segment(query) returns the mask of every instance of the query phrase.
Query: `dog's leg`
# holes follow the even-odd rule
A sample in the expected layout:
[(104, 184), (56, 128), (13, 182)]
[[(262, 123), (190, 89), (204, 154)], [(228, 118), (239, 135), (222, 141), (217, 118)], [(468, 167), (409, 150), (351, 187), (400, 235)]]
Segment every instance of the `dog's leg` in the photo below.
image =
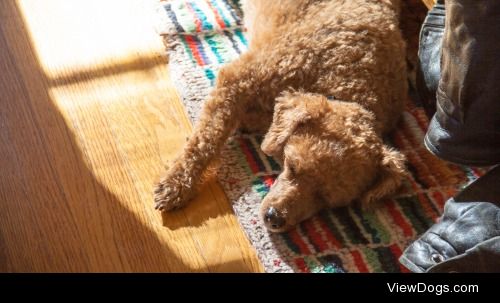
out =
[(297, 55), (302, 47), (300, 43), (296, 45), (287, 44), (287, 47), (274, 46), (270, 57), (271, 50), (264, 48), (250, 50), (235, 61), (227, 65), (219, 71), (216, 86), (204, 107), (203, 113), (195, 129), (184, 150), (157, 185), (155, 191), (155, 204), (157, 209), (168, 210), (181, 207), (195, 195), (197, 187), (202, 183), (202, 178), (208, 167), (217, 157), (222, 147), (231, 133), (239, 124), (249, 107), (249, 103), (258, 101), (262, 104), (274, 103), (275, 98), (286, 88), (301, 85), (307, 85), (316, 80), (313, 67), (318, 65), (312, 61), (315, 57), (310, 54)]
[(216, 87), (205, 104), (202, 115), (195, 128), (183, 151), (166, 173), (160, 180), (155, 189), (155, 207), (160, 210), (169, 210), (178, 208), (182, 206), (193, 197), (202, 181), (203, 177), (211, 163), (215, 160), (226, 140), (238, 125), (240, 117), (245, 111), (247, 102), (258, 87), (252, 81), (251, 63), (244, 60), (238, 60), (222, 69), (219, 73)]
[(237, 118), (238, 104), (223, 92), (219, 90), (206, 102), (203, 113), (183, 151), (166, 173), (160, 180), (155, 189), (155, 207), (160, 210), (169, 210), (181, 207), (192, 198), (201, 182), (204, 174), (213, 158), (217, 156), (221, 148), (230, 134), (235, 128), (237, 124)]

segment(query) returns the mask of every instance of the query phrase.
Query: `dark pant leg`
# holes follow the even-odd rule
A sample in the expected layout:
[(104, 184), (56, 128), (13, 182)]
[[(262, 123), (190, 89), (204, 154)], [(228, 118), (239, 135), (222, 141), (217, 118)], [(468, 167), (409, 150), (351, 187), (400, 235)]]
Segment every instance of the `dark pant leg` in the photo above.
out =
[(436, 111), (436, 93), (440, 77), (440, 60), (442, 45), (442, 40), (445, 24), (445, 8), (443, 0), (439, 0), (427, 14), (421, 28), (419, 37), (418, 60), (416, 82), (419, 99), (429, 118), (433, 116)]
[(445, 4), (446, 12), (446, 19), (441, 52), (441, 76), (437, 90), (437, 98), (436, 111), (431, 121), (425, 140), (426, 147), (440, 158), (453, 162), (462, 164), (484, 166), (500, 163), (500, 0), (447, 0)]

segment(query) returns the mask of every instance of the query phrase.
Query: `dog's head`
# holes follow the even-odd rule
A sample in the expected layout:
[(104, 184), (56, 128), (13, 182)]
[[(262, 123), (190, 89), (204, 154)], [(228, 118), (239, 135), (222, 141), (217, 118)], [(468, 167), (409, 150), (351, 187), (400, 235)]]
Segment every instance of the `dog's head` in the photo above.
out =
[(404, 158), (401, 154), (385, 146), (376, 130), (374, 115), (355, 103), (327, 100), (324, 96), (296, 92), (285, 94), (276, 101), (272, 125), (265, 137), (261, 147), (264, 152), (275, 157), (282, 162), (284, 170), (278, 177), (262, 203), (261, 214), (268, 229), (275, 232), (284, 231), (324, 208), (344, 206), (355, 200), (365, 206), (393, 192), (398, 188), (405, 173)]

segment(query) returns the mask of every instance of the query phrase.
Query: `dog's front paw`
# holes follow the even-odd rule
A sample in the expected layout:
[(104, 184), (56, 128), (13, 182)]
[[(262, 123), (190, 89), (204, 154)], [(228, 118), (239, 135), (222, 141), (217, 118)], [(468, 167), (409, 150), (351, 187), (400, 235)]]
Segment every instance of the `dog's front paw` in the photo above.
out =
[(188, 186), (182, 182), (182, 178), (180, 178), (174, 174), (168, 174), (167, 176), (161, 179), (156, 186), (154, 192), (154, 197), (155, 209), (162, 211), (166, 211), (173, 210), (177, 209), (185, 205), (189, 200), (192, 195), (192, 189)]

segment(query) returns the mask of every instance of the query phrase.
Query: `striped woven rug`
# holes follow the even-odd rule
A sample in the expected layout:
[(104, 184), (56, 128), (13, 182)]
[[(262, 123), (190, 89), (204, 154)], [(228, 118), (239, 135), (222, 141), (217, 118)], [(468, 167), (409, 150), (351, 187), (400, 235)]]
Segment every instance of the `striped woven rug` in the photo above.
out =
[[(398, 262), (398, 258), (409, 243), (433, 224), (440, 215), (445, 201), (458, 190), (460, 186), (478, 177), (484, 172), (471, 168), (455, 166), (441, 161), (426, 151), (422, 144), (428, 121), (423, 110), (409, 99), (399, 128), (389, 140), (407, 156), (411, 176), (407, 179), (403, 190), (396, 198), (388, 200), (373, 212), (364, 212), (355, 207), (327, 210), (304, 222), (288, 233), (280, 234), (268, 234), (259, 217), (259, 207), (261, 201), (281, 169), (277, 162), (263, 154), (259, 148), (262, 138), (257, 135), (236, 135), (230, 139), (224, 150), (218, 177), (246, 234), (255, 248), (259, 258), (268, 272), (401, 272), (406, 270)], [(220, 67), (237, 58), (247, 47), (239, 1), (221, 0), (175, 0), (160, 3), (158, 30), (164, 40), (169, 58), (171, 76), (180, 93), (189, 117), (193, 123), (197, 120), (203, 102), (210, 90)]]

